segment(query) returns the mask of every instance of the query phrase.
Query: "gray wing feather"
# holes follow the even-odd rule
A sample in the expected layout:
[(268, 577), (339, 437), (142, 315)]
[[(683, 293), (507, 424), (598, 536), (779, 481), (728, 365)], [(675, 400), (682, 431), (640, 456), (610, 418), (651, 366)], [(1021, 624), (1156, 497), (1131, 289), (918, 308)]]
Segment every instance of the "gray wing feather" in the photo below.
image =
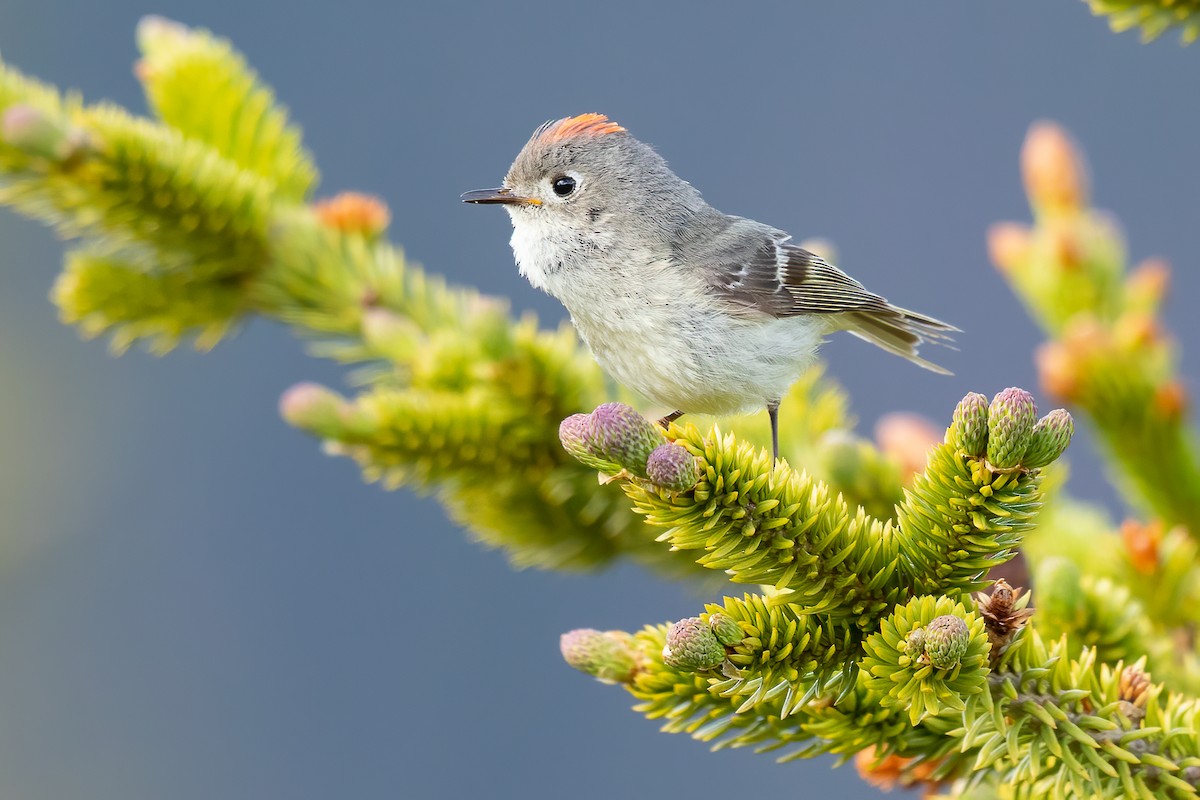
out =
[(711, 285), (736, 313), (786, 317), (805, 314), (827, 316), (830, 330), (844, 330), (935, 372), (947, 373), (945, 369), (918, 356), (918, 346), (926, 342), (949, 345), (957, 328), (939, 320), (892, 305), (884, 298), (866, 289), (862, 284), (815, 254), (787, 242), (787, 237), (781, 234), (764, 236), (760, 233), (749, 241), (742, 237), (739, 246), (730, 241), (711, 271)]

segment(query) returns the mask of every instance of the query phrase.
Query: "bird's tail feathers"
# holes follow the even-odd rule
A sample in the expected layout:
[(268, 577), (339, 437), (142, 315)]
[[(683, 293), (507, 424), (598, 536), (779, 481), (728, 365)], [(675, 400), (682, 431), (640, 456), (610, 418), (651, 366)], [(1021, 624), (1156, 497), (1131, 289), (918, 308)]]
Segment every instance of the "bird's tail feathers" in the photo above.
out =
[(958, 328), (933, 318), (894, 306), (888, 305), (885, 309), (851, 312), (839, 315), (839, 327), (856, 336), (904, 358), (926, 369), (940, 374), (951, 375), (950, 371), (919, 356), (918, 349), (922, 343), (936, 344), (954, 349), (951, 333), (960, 332)]

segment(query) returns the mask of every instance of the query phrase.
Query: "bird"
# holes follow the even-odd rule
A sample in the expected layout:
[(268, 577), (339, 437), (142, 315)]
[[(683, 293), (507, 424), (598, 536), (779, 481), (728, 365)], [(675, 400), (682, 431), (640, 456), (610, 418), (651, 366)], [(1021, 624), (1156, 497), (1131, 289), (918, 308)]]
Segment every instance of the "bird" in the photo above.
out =
[(618, 382), (659, 406), (676, 410), (659, 420), (664, 427), (685, 413), (725, 415), (766, 408), (770, 417), (773, 457), (779, 459), (779, 404), (789, 387), (812, 365), (825, 335), (843, 330), (936, 373), (951, 374), (918, 354), (921, 343), (949, 344), (959, 329), (938, 319), (895, 306), (816, 254), (792, 243), (790, 235), (772, 226), (716, 210), (652, 148), (600, 113), (588, 113), (541, 124), (521, 149), (499, 188), (468, 191), (461, 196), (463, 203), (503, 205), (514, 229), (510, 242), (520, 274), (566, 306), (576, 331), (604, 370)]

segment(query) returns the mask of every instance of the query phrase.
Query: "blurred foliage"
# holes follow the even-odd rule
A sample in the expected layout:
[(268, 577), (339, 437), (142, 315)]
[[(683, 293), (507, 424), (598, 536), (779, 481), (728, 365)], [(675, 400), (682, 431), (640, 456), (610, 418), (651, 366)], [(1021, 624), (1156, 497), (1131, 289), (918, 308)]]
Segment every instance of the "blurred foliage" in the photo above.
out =
[(1119, 32), (1137, 28), (1141, 29), (1143, 41), (1152, 41), (1167, 31), (1176, 28), (1180, 29), (1182, 43), (1187, 44), (1193, 43), (1200, 34), (1200, 3), (1195, 0), (1086, 0), (1095, 14), (1106, 16), (1113, 30)]
[[(1039, 419), (1032, 395), (1019, 389), (964, 397), (944, 430), (911, 415), (888, 418), (873, 441), (854, 435), (845, 394), (814, 369), (785, 398), (781, 462), (767, 456), (765, 417), (713, 421), (694, 417), (660, 430), (620, 398), (567, 327), (543, 331), (532, 317), (514, 318), (505, 302), (448, 284), (413, 265), (385, 237), (390, 214), (378, 199), (354, 193), (313, 200), (317, 171), (287, 113), (228, 41), (152, 17), (139, 26), (139, 67), (153, 119), (60, 93), (0, 63), (0, 201), (77, 239), (53, 293), (63, 319), (88, 336), (107, 336), (116, 352), (137, 344), (163, 354), (185, 339), (207, 349), (255, 314), (281, 321), (309, 340), (314, 353), (352, 366), (353, 392), (302, 383), (284, 393), (280, 413), (383, 484), (434, 491), (472, 534), (522, 566), (589, 570), (626, 556), (668, 575), (745, 584), (753, 591), (707, 606), (695, 616), (635, 632), (579, 630), (563, 637), (563, 656), (574, 667), (629, 690), (643, 714), (715, 745), (786, 749), (785, 759), (830, 752), (854, 760), (868, 781), (966, 797), (1191, 796), (1200, 784), (1197, 527), (1200, 511), (1200, 459), (1173, 344), (1158, 317), (1169, 271), (1156, 261), (1126, 273), (1124, 247), (1112, 223), (1089, 207), (1081, 154), (1059, 128), (1035, 125), (1021, 159), (1036, 224), (997, 226), (990, 234), (992, 256), (1051, 339), (1037, 357), (1046, 391), (1073, 407), (1099, 433), (1115, 478), (1140, 515), (1120, 526), (1064, 493), (1065, 467), (1056, 462), (1074, 433), (1071, 415), (1059, 408)], [(1036, 594), (990, 578), (1020, 547), (1032, 562)], [(1103, 12), (1152, 5), (1095, 2)]]

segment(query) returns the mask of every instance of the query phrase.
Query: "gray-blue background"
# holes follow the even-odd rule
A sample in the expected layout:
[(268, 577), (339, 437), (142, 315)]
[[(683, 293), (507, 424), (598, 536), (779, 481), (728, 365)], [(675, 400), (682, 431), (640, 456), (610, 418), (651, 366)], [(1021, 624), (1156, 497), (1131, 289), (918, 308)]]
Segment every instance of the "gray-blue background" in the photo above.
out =
[[(279, 327), (256, 322), (214, 353), (113, 357), (59, 324), (46, 298), (62, 248), (45, 229), (0, 212), (0, 557), (0, 791), (5, 797), (206, 800), (213, 798), (704, 797), (868, 795), (851, 770), (830, 772), (830, 762), (781, 766), (747, 752), (715, 755), (630, 713), (626, 695), (569, 671), (557, 655), (558, 633), (574, 626), (628, 627), (693, 613), (701, 599), (629, 567), (587, 577), (511, 571), (501, 556), (468, 542), (431, 500), (363, 485), (350, 462), (330, 459), (276, 417), (277, 395), (298, 379), (339, 380)], [(1122, 216), (1135, 257), (1161, 253), (1180, 267), (1169, 318), (1186, 344), (1200, 329), (1190, 304), (1197, 295), (1197, 50), (1114, 35), (1077, 0), (875, 3), (473, 3), (7, 0), (0, 6), (0, 50), (9, 62), (51, 81), (142, 108), (131, 68), (135, 20), (157, 12), (231, 36), (296, 114), (322, 166), (325, 193), (353, 187), (383, 194), (396, 214), (393, 233), (414, 260), (557, 321), (561, 309), (520, 280), (510, 258), (505, 214), (458, 204), (461, 190), (495, 184), (532, 128), (545, 119), (598, 109), (653, 144), (718, 207), (838, 243), (843, 266), (891, 299), (961, 324), (962, 351), (945, 359), (958, 377), (940, 379), (844, 336), (826, 349), (865, 426), (889, 409), (918, 409), (941, 422), (962, 393), (1036, 383), (1029, 355), (1039, 338), (985, 259), (983, 232), (991, 220), (1027, 217), (1015, 160), (1027, 124), (1043, 115), (1063, 121), (1088, 145), (1100, 203)], [(1078, 494), (1111, 501), (1082, 442), (1073, 449)]]

